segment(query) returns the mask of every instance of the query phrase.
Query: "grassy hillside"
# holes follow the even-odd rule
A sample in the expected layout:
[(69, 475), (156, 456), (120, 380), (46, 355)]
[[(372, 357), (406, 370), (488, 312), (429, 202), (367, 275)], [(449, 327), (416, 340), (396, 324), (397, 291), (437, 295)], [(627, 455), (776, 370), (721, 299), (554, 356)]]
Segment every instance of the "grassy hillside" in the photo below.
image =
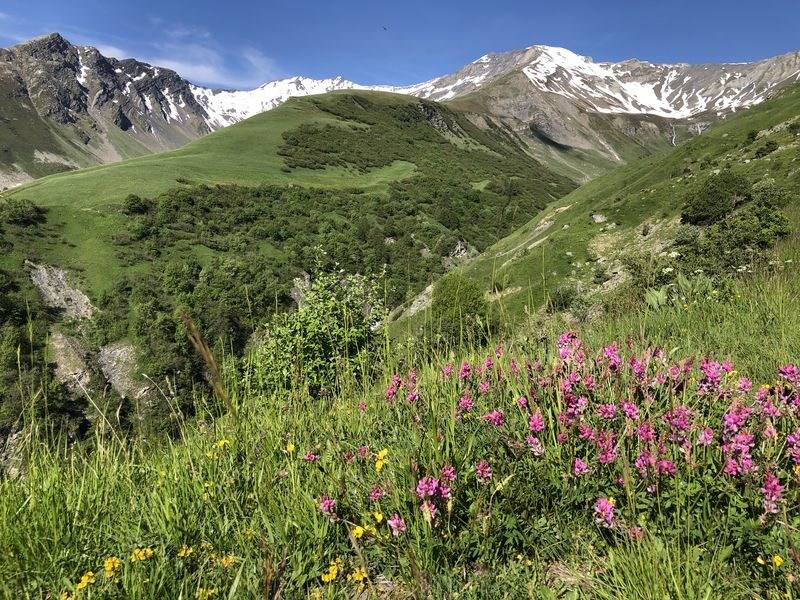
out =
[[(362, 387), (343, 375), (340, 394), (309, 398), (299, 386), (265, 391), (260, 382), (276, 366), (257, 357), (243, 365), (227, 364), (225, 384), (236, 412), (220, 416), (217, 398), (198, 398), (197, 420), (179, 414), (180, 440), (161, 445), (126, 438), (113, 411), (95, 423), (93, 446), (46, 447), (35, 419), (18, 439), (14, 458), (25, 476), (0, 480), (0, 597), (236, 598), (338, 598), (367, 594), (375, 597), (548, 598), (796, 598), (798, 569), (797, 405), (800, 395), (795, 342), (800, 308), (796, 273), (754, 276), (737, 287), (733, 303), (703, 302), (687, 310), (645, 312), (578, 327), (574, 332), (548, 327), (534, 340), (518, 339), (487, 348), (460, 347), (451, 355), (409, 351), (372, 357), (380, 365), (374, 383)], [(774, 320), (765, 296), (784, 306), (783, 320)], [(758, 331), (757, 345), (745, 338)]]
[[(670, 246), (679, 230), (680, 213), (688, 195), (694, 193), (710, 175), (729, 169), (755, 182), (770, 179), (789, 192), (790, 202), (785, 208), (796, 230), (800, 228), (800, 157), (800, 85), (783, 90), (769, 101), (731, 116), (724, 122), (676, 148), (639, 160), (592, 181), (553, 203), (533, 220), (496, 244), (463, 269), (464, 273), (479, 280), (494, 292), (501, 310), (513, 320), (542, 306), (553, 293), (566, 285), (577, 290), (584, 308), (598, 301), (631, 276), (622, 263), (626, 256), (643, 253), (656, 261), (661, 253)], [(670, 266), (677, 271), (682, 268), (679, 258)]]
[(515, 138), (500, 129), (480, 130), (456, 110), (405, 96), (367, 92), (347, 92), (300, 99), (189, 144), (175, 152), (44, 178), (3, 195), (6, 203), (32, 202), (46, 211), (30, 225), (9, 224), (0, 266), (21, 290), (33, 293), (23, 266), (25, 259), (65, 268), (72, 283), (86, 294), (100, 311), (91, 324), (80, 329), (88, 353), (118, 340), (131, 342), (139, 349), (144, 373), (158, 377), (179, 373), (188, 387), (195, 372), (177, 313), (180, 309), (195, 315), (209, 339), (228, 339), (239, 352), (252, 332), (274, 311), (292, 305), (293, 280), (304, 272), (335, 266), (383, 278), (388, 304), (397, 306), (469, 253), (479, 253), (575, 186), (570, 181), (549, 171), (528, 155)]

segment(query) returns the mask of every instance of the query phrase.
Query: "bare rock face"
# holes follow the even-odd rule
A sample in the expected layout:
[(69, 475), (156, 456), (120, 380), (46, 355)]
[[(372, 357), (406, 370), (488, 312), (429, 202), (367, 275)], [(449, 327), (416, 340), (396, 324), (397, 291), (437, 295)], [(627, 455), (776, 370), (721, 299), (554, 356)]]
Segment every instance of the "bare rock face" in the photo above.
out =
[(146, 397), (151, 390), (151, 385), (144, 383), (138, 375), (135, 349), (131, 344), (124, 342), (117, 342), (101, 348), (97, 358), (97, 361), (104, 376), (114, 389), (121, 397), (138, 400)]
[(29, 271), (32, 282), (39, 290), (46, 304), (54, 308), (61, 309), (68, 318), (79, 319), (90, 319), (95, 311), (88, 297), (80, 290), (70, 284), (65, 270), (53, 266), (36, 264), (27, 260), (25, 264)]
[(82, 319), (91, 318), (95, 310), (87, 296), (80, 290), (70, 284), (65, 270), (53, 266), (36, 264), (30, 261), (26, 261), (25, 265), (29, 269), (31, 280), (39, 290), (46, 304), (54, 308), (63, 310), (67, 318)]
[(87, 362), (86, 354), (79, 340), (73, 337), (66, 335), (60, 331), (56, 330), (51, 333), (50, 340), (50, 353), (56, 364), (54, 373), (57, 381), (67, 388), (73, 395), (80, 396), (90, 392), (92, 372)]

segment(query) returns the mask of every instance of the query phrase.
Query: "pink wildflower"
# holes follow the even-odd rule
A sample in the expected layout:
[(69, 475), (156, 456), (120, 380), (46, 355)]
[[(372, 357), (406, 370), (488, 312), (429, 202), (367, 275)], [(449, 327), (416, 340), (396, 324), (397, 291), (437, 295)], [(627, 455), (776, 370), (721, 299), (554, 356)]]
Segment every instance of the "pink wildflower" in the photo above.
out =
[(594, 507), (595, 517), (595, 522), (603, 527), (609, 528), (613, 526), (614, 520), (614, 509), (615, 511), (614, 503), (607, 498), (598, 498)]
[(481, 417), (483, 421), (490, 423), (496, 426), (501, 426), (505, 424), (505, 418), (503, 410), (494, 410), (486, 414)]
[(319, 508), (322, 512), (329, 515), (333, 514), (336, 504), (336, 500), (329, 497), (330, 496), (325, 495), (320, 499)]
[(406, 531), (406, 528), (404, 522), (400, 517), (398, 513), (394, 513), (392, 517), (387, 520), (387, 522), (391, 529), (393, 537), (398, 537), (402, 533)]
[(492, 475), (490, 466), (488, 462), (484, 460), (480, 460), (475, 467), (477, 476), (479, 482), (483, 483), (487, 483), (491, 479)]
[(587, 464), (579, 458), (575, 458), (573, 466), (573, 473), (576, 478), (579, 478), (589, 473), (590, 470)]
[(782, 501), (782, 492), (785, 486), (780, 485), (780, 479), (770, 471), (766, 471), (764, 479), (764, 486), (760, 490), (764, 497), (763, 504), (765, 512), (775, 514), (779, 513), (778, 503)]

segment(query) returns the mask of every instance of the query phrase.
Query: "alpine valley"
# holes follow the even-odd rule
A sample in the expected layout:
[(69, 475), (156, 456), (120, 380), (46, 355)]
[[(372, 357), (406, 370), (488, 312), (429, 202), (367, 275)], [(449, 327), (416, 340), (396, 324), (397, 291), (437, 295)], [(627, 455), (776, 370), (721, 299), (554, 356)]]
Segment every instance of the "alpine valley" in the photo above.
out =
[[(253, 90), (209, 89), (159, 65), (109, 57), (54, 33), (0, 50), (0, 598), (391, 599), (414, 598), (596, 599), (800, 598), (800, 52), (738, 64), (605, 63), (548, 45), (483, 56), (451, 74), (409, 86), (366, 86), (341, 78), (272, 80)], [(668, 56), (709, 56), (695, 45)], [(119, 10), (144, 17), (147, 2)], [(316, 43), (287, 49), (303, 59)], [(328, 3), (342, 17), (349, 3)]]

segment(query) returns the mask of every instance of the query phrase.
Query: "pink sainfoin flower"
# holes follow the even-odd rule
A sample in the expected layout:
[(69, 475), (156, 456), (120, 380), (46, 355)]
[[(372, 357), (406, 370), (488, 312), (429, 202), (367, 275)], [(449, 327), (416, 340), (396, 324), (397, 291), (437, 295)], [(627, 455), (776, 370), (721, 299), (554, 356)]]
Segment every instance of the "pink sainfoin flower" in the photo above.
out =
[(494, 410), (486, 414), (481, 417), (483, 421), (493, 424), (495, 426), (501, 426), (505, 424), (505, 418), (503, 410)]
[(639, 439), (643, 442), (652, 442), (655, 438), (655, 430), (651, 422), (642, 422), (637, 428), (637, 432)]
[(595, 433), (591, 426), (582, 422), (581, 424), (578, 424), (578, 435), (579, 439), (586, 440), (594, 442), (596, 439)]
[(544, 420), (541, 412), (537, 410), (529, 416), (529, 431), (536, 433), (541, 432), (544, 428)]
[(318, 456), (314, 454), (311, 450), (308, 450), (304, 455), (302, 460), (306, 461), (307, 462), (317, 462), (319, 458)]
[(710, 428), (705, 428), (698, 437), (697, 443), (704, 446), (712, 443), (714, 439), (714, 431)]
[(466, 412), (470, 411), (474, 406), (474, 402), (471, 397), (470, 391), (466, 390), (463, 396), (460, 398), (458, 406), (459, 409)]
[(445, 465), (441, 471), (441, 479), (452, 482), (456, 480), (456, 473), (454, 467), (449, 465)]
[(634, 463), (636, 468), (642, 477), (646, 478), (649, 470), (655, 468), (658, 459), (656, 455), (652, 454), (650, 450), (646, 448), (647, 449), (642, 450)]
[(595, 414), (601, 418), (608, 420), (613, 420), (616, 418), (617, 408), (616, 404), (610, 403), (612, 404), (602, 404), (596, 409)]
[(513, 375), (518, 375), (520, 371), (519, 366), (519, 365), (516, 359), (512, 359), (510, 364), (510, 368)]
[(544, 453), (544, 448), (541, 442), (538, 437), (533, 436), (529, 436), (526, 438), (526, 442), (533, 455), (539, 457)]
[(723, 364), (709, 358), (705, 358), (700, 361), (700, 366), (701, 376), (697, 383), (698, 396), (702, 396), (715, 391), (719, 388), (721, 382), (722, 374), (725, 369)]
[(487, 483), (491, 479), (492, 475), (490, 466), (488, 462), (484, 460), (480, 460), (475, 467), (477, 476), (479, 482), (483, 483)]
[(737, 401), (729, 407), (728, 411), (723, 416), (723, 427), (726, 434), (735, 433), (745, 425), (747, 420), (753, 414), (754, 410), (752, 406), (744, 405)]
[(362, 401), (362, 402), (359, 403), (359, 410), (364, 411), (365, 411), (367, 407), (366, 403)]
[(319, 506), (319, 510), (326, 514), (331, 515), (334, 513), (335, 508), (336, 504), (336, 500), (329, 497), (330, 496), (325, 495), (320, 499)]
[(594, 506), (595, 520), (596, 523), (603, 527), (609, 528), (613, 526), (614, 522), (614, 512), (615, 508), (613, 503), (607, 498), (598, 498)]
[(415, 389), (410, 392), (406, 398), (407, 401), (412, 403), (417, 401), (418, 397), (418, 393), (416, 389)]
[(358, 448), (358, 455), (363, 458), (367, 456), (369, 453), (369, 447), (367, 446), (362, 446)]
[(442, 375), (443, 375), (443, 379), (447, 379), (451, 377), (452, 373), (453, 373), (454, 367), (452, 364), (447, 364), (443, 370)]
[(721, 446), (722, 450), (725, 455), (727, 461), (723, 471), (725, 474), (733, 476), (755, 472), (759, 469), (753, 462), (751, 454), (751, 449), (754, 445), (754, 435), (746, 430), (742, 430)]
[(672, 461), (665, 459), (663, 459), (658, 461), (656, 468), (657, 475), (661, 476), (668, 475), (672, 476), (676, 473), (676, 468)]
[(494, 352), (496, 357), (499, 358), (501, 357), (503, 353), (503, 349), (502, 346), (498, 345), (495, 349)]
[(737, 389), (742, 392), (748, 393), (752, 387), (753, 384), (751, 380), (746, 377), (741, 377), (737, 384)]
[(774, 475), (771, 471), (766, 471), (764, 479), (764, 485), (760, 490), (763, 496), (763, 505), (765, 512), (775, 514), (779, 513), (778, 505), (782, 500), (782, 492), (785, 486), (781, 485), (778, 477)]
[(479, 391), (482, 393), (486, 393), (488, 392), (490, 388), (490, 384), (488, 380), (482, 380), (479, 385)]
[(380, 485), (376, 483), (372, 488), (369, 495), (370, 500), (374, 502), (379, 500), (388, 494), (382, 489)]
[(793, 364), (788, 364), (779, 368), (778, 372), (778, 376), (783, 379), (794, 385), (800, 385), (800, 368)]
[(622, 363), (622, 361), (618, 353), (616, 341), (610, 345), (604, 348), (604, 357), (608, 366), (611, 371), (616, 371)]
[(392, 531), (392, 535), (396, 537), (407, 530), (406, 529), (404, 522), (400, 517), (398, 513), (394, 513), (392, 517), (387, 520), (387, 522), (390, 527)]
[(797, 428), (794, 432), (786, 436), (786, 441), (789, 453), (792, 458), (795, 465), (800, 465), (800, 428)]
[(581, 477), (588, 474), (590, 470), (587, 464), (579, 458), (575, 458), (573, 466), (573, 475), (577, 478)]
[(462, 363), (459, 373), (459, 378), (463, 380), (469, 378), (472, 372), (470, 363), (466, 361)]
[(521, 408), (526, 408), (528, 404), (528, 399), (524, 396), (520, 396), (517, 401), (517, 405)]
[(484, 362), (485, 370), (489, 371), (493, 370), (494, 366), (494, 362), (492, 358), (491, 357), (487, 357)]
[(436, 495), (439, 487), (439, 480), (430, 476), (426, 476), (419, 481), (415, 492), (418, 497), (422, 499)]
[(626, 417), (634, 421), (638, 420), (639, 414), (639, 410), (637, 406), (633, 403), (626, 400), (621, 403), (622, 410)]
[(617, 434), (611, 431), (605, 431), (599, 430), (596, 435), (596, 442), (599, 452), (598, 459), (601, 464), (608, 464), (614, 462), (616, 459), (618, 454), (618, 450), (616, 446)]

